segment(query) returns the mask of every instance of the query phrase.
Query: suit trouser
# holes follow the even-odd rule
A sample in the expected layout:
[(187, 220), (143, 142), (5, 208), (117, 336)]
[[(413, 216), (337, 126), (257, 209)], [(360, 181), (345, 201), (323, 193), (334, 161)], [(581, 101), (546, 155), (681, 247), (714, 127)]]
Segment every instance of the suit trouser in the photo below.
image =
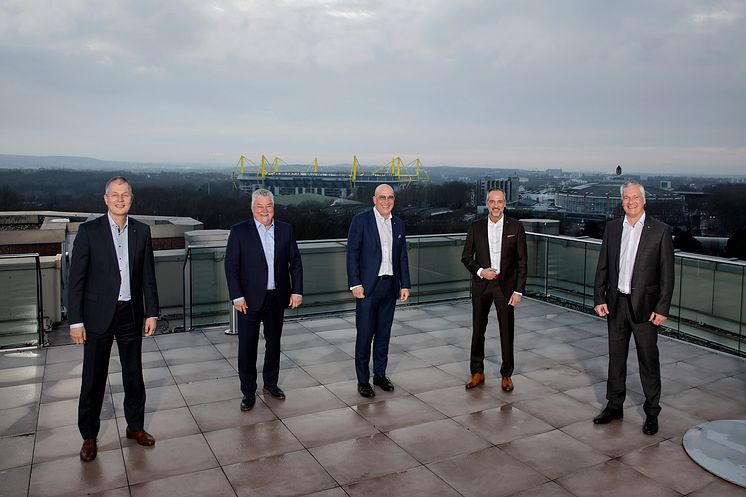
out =
[(356, 306), (356, 327), (355, 364), (358, 383), (368, 383), (370, 378), (370, 368), (371, 344), (373, 348), (373, 368), (374, 376), (385, 376), (388, 359), (388, 352), (396, 300), (393, 284), (393, 277), (384, 278), (380, 277), (371, 295), (367, 295), (362, 299), (357, 299)]
[(100, 427), (100, 417), (108, 376), (108, 367), (113, 340), (116, 338), (122, 370), (124, 397), (123, 407), (128, 426), (136, 432), (144, 429), (144, 411), (146, 398), (145, 387), (142, 375), (142, 336), (140, 327), (136, 325), (131, 302), (117, 304), (114, 320), (104, 333), (97, 333), (92, 330), (86, 330), (81, 388), (78, 410), (78, 426), (83, 439), (97, 438)]
[(610, 407), (621, 410), (626, 397), (626, 387), (627, 361), (630, 337), (634, 336), (637, 352), (640, 376), (643, 391), (646, 399), (643, 406), (644, 412), (651, 416), (657, 416), (661, 410), (659, 403), (661, 392), (659, 353), (657, 345), (658, 329), (651, 322), (635, 323), (634, 321), (630, 298), (622, 294), (618, 295), (613, 315), (607, 320), (609, 339), (609, 362), (607, 386), (607, 399)]
[(264, 303), (259, 310), (247, 310), (246, 314), (238, 313), (238, 335), (239, 343), (237, 359), (241, 390), (244, 396), (254, 395), (257, 387), (257, 371), (256, 366), (260, 325), (264, 323), (265, 354), (262, 372), (264, 388), (273, 388), (277, 386), (279, 377), (281, 345), (280, 346), (285, 306), (280, 302), (276, 291), (266, 291)]
[(508, 298), (504, 295), (498, 280), (487, 281), (486, 289), (481, 294), (472, 296), (473, 316), (473, 330), (471, 348), (470, 369), (472, 374), (484, 372), (484, 353), (485, 336), (489, 313), (493, 304), (495, 305), (498, 320), (500, 335), (502, 364), (500, 370), (501, 376), (512, 376), (514, 368), (514, 307), (508, 304)]

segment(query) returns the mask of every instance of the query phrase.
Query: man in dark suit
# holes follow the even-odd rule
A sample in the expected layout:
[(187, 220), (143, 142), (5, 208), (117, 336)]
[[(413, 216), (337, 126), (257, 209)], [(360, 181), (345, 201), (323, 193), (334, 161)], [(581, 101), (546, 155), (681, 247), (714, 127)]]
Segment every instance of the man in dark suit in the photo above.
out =
[(646, 400), (643, 406), (646, 417), (643, 427), (644, 434), (652, 435), (658, 432), (658, 416), (661, 409), (659, 404), (661, 389), (659, 354), (657, 343), (658, 328), (667, 320), (674, 284), (674, 254), (671, 230), (669, 226), (646, 215), (644, 208), (646, 202), (644, 187), (636, 182), (627, 182), (620, 189), (625, 217), (607, 222), (599, 256), (594, 285), (594, 298), (595, 312), (602, 317), (607, 317), (609, 341), (609, 362), (606, 398), (609, 402), (594, 420), (594, 424), (604, 424), (623, 417), (623, 405), (626, 394), (626, 366), (630, 336), (635, 337), (641, 381)]
[(100, 416), (108, 374), (108, 367), (112, 343), (116, 338), (121, 363), (124, 392), (124, 412), (127, 423), (126, 436), (136, 440), (140, 445), (151, 446), (156, 442), (144, 429), (144, 411), (146, 396), (142, 372), (142, 331), (148, 337), (155, 333), (159, 307), (150, 230), (149, 226), (127, 216), (133, 200), (132, 188), (125, 178), (118, 176), (110, 179), (106, 185), (104, 200), (108, 210), (107, 214), (80, 226), (74, 243), (69, 274), (68, 307), (71, 340), (78, 344), (84, 344), (84, 357), (78, 415), (78, 426), (84, 442), (79, 455), (83, 461), (92, 461), (97, 455), (97, 437), (100, 426)]
[(484, 344), (489, 312), (494, 303), (496, 309), (500, 333), (502, 363), (500, 372), (502, 377), (501, 387), (505, 391), (512, 391), (514, 387), (511, 377), (514, 369), (513, 343), (514, 339), (514, 308), (520, 304), (527, 280), (527, 251), (525, 231), (520, 222), (504, 215), (505, 193), (496, 187), (488, 192), (487, 205), (489, 214), (487, 218), (473, 222), (469, 228), (462, 254), (462, 262), (473, 275), (472, 285), (473, 327), (470, 364), (471, 378), (464, 387), (468, 390), (484, 383)]
[(285, 394), (278, 386), (280, 363), (280, 345), (285, 307), (295, 309), (302, 304), (303, 280), (302, 261), (293, 230), (291, 225), (274, 219), (274, 205), (273, 194), (265, 189), (258, 189), (252, 193), (251, 207), (253, 219), (235, 225), (231, 228), (225, 255), (225, 271), (230, 297), (237, 311), (239, 344), (238, 357), (238, 366), (241, 389), (243, 396), (240, 406), (242, 411), (249, 411), (255, 404), (256, 383), (257, 377), (256, 362), (260, 324), (264, 324), (265, 352), (263, 371), (263, 393), (281, 400), (285, 400)]
[(404, 223), (392, 214), (395, 200), (393, 187), (382, 183), (375, 190), (373, 198), (374, 208), (354, 216), (349, 229), (346, 260), (349, 288), (356, 299), (356, 328), (355, 363), (359, 394), (366, 398), (374, 397), (375, 393), (370, 383), (370, 368), (371, 344), (373, 348), (373, 383), (385, 391), (394, 391), (394, 386), (386, 375), (391, 330), (397, 296), (404, 303), (409, 297), (411, 288)]

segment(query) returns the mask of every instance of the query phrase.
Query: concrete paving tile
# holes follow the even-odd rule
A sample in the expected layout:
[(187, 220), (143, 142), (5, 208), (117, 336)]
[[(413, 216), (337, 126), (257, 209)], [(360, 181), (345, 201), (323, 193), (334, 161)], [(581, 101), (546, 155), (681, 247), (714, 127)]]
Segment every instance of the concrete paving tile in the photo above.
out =
[(209, 432), (204, 435), (220, 465), (224, 466), (260, 458), (292, 452), (303, 449), (303, 446), (281, 421), (276, 420), (268, 422), (246, 425)]
[(418, 467), (401, 472), (361, 481), (345, 487), (349, 495), (353, 497), (429, 497), (433, 496), (446, 497), (457, 497), (461, 495), (425, 467)]
[(479, 451), (490, 446), (489, 442), (479, 437), (461, 425), (450, 419), (444, 419), (392, 430), (386, 435), (423, 464), (429, 463), (449, 458), (463, 453)]
[(447, 417), (426, 403), (412, 396), (407, 397), (396, 398), (385, 401), (358, 405), (354, 407), (357, 413), (366, 419), (381, 431), (386, 432), (397, 428), (414, 425)]
[(552, 426), (537, 418), (511, 405), (505, 405), (497, 408), (460, 416), (453, 418), (457, 422), (482, 438), (487, 440), (496, 445), (503, 444), (516, 439), (553, 430)]
[(122, 487), (127, 485), (127, 478), (121, 450), (111, 450), (109, 451), (99, 452), (96, 459), (88, 463), (82, 464), (78, 455), (53, 460), (34, 464), (30, 478), (29, 497), (45, 497), (75, 495), (84, 495)]
[(259, 459), (227, 466), (223, 468), (228, 479), (239, 497), (286, 497), (301, 495), (311, 495), (323, 490), (337, 488), (337, 483), (307, 451), (302, 450), (295, 452)]
[(123, 456), (127, 471), (127, 477), (130, 485), (150, 481), (157, 480), (176, 475), (195, 472), (218, 467), (218, 463), (213, 453), (202, 434), (197, 434), (184, 437), (156, 441), (155, 445), (151, 447), (145, 447), (138, 445), (123, 447), (120, 457)]
[(319, 446), (351, 439), (374, 435), (379, 431), (370, 423), (349, 407), (340, 408), (283, 419), (285, 425), (306, 448)]
[[(427, 465), (429, 469), (461, 494), (477, 497), (502, 497), (529, 488), (534, 487), (547, 481), (544, 476), (522, 463), (496, 447), (491, 447), (478, 452), (469, 453)], [(495, 475), (496, 468), (499, 468), (499, 479)]]
[(186, 497), (236, 497), (235, 493), (224, 473), (219, 467), (196, 472), (178, 475), (133, 485), (131, 486), (132, 497), (152, 497), (156, 496), (163, 497), (171, 496)]
[(626, 497), (632, 495), (644, 497), (679, 497), (678, 493), (662, 484), (643, 475), (632, 468), (615, 460), (610, 461), (570, 474), (559, 479), (555, 482), (577, 497), (595, 497), (601, 495), (612, 497)]
[(339, 484), (346, 484), (402, 471), (419, 466), (418, 462), (392, 441), (382, 434), (375, 435), (326, 445), (309, 449), (310, 453)]

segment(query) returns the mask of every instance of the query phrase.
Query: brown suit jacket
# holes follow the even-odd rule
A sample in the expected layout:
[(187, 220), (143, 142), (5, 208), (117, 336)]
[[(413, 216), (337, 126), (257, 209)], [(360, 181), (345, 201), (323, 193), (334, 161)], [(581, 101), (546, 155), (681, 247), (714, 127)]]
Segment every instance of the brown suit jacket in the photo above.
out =
[[(500, 272), (501, 278), (499, 283), (504, 295), (509, 298), (514, 291), (524, 294), (527, 277), (527, 251), (525, 230), (518, 220), (505, 216), (503, 227)], [(487, 227), (487, 217), (473, 222), (469, 228), (461, 259), (462, 263), (473, 274), (472, 285), (472, 292), (476, 295), (480, 294), (487, 288), (488, 280), (479, 277), (476, 272), (481, 268), (487, 268), (491, 267)]]

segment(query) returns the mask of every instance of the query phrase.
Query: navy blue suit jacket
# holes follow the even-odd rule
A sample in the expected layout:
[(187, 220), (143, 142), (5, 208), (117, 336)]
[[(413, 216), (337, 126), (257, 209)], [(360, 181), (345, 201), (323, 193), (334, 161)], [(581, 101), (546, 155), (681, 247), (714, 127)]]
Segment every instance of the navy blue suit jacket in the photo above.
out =
[[(83, 323), (87, 333), (105, 333), (114, 318), (121, 282), (117, 257), (108, 216), (105, 214), (97, 219), (81, 224), (74, 243), (69, 274), (68, 301), (68, 315), (70, 323)], [(131, 300), (136, 324), (140, 328), (144, 317), (156, 317), (160, 314), (155, 272), (154, 259), (150, 229), (148, 225), (128, 217), (128, 246)]]
[[(362, 285), (366, 297), (373, 294), (377, 282), (382, 258), (381, 245), (373, 208), (354, 217), (349, 228), (346, 259), (348, 280), (348, 287)], [(395, 298), (397, 298), (401, 288), (411, 288), (404, 224), (402, 220), (392, 215), (392, 232), (393, 236), (392, 253), (392, 261)]]
[[(267, 289), (268, 269), (266, 260), (254, 219), (253, 218), (231, 227), (227, 245), (224, 264), (230, 299), (234, 300), (244, 296), (249, 310), (256, 311), (262, 308), (265, 298)], [(274, 220), (275, 249), (274, 254), (274, 271), (275, 287), (280, 301), (287, 307), (291, 294), (303, 295), (303, 275), (301, 258), (292, 226), (282, 221)]]

